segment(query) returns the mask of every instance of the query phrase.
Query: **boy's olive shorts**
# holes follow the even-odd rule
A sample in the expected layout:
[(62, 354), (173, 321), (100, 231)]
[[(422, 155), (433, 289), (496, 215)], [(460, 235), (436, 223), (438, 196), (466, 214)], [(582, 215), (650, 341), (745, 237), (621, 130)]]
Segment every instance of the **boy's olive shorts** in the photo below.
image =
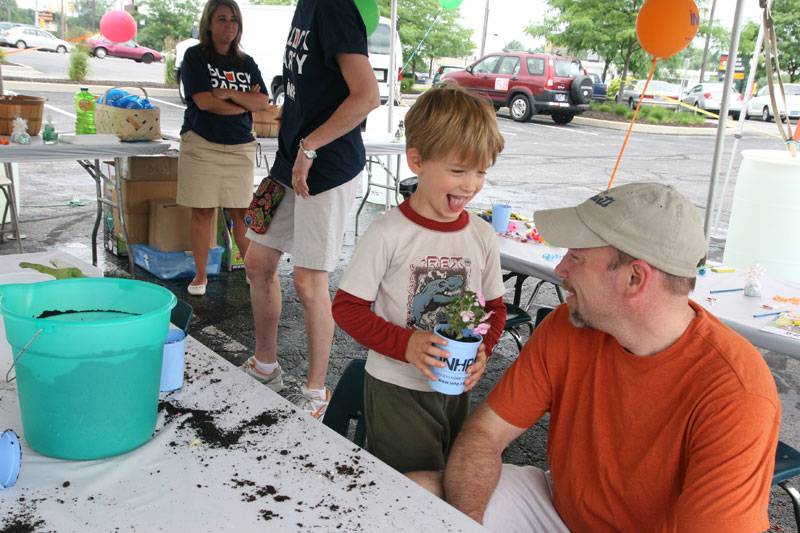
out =
[(367, 372), (364, 385), (367, 432), (367, 450), (374, 455), (402, 473), (423, 470), (443, 470), (452, 445), (469, 412), (470, 392), (459, 395), (446, 395), (433, 391), (425, 392), (408, 389), (373, 378)]

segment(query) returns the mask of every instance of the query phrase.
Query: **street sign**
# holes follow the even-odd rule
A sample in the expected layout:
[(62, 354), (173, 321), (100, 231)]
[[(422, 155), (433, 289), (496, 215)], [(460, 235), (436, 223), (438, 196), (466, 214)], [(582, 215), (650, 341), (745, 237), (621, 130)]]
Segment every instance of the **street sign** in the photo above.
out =
[[(737, 57), (735, 65), (735, 72), (745, 72), (744, 63), (742, 57)], [(727, 68), (728, 58), (727, 54), (720, 57), (719, 71), (725, 72)]]
[(49, 22), (53, 22), (54, 20), (54, 13), (49, 11), (40, 11), (39, 14), (39, 19), (42, 21)]

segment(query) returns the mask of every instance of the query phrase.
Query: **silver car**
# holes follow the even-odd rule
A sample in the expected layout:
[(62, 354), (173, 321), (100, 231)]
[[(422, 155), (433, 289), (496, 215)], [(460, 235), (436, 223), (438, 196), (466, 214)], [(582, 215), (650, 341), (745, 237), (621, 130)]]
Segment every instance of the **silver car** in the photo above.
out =
[(66, 53), (71, 49), (72, 45), (65, 41), (57, 38), (48, 32), (35, 27), (25, 26), (16, 26), (1, 32), (0, 42), (19, 49), (32, 48), (39, 48), (45, 50), (61, 53)]
[[(663, 81), (651, 80), (647, 87), (647, 91), (641, 99), (643, 106), (663, 107), (674, 110), (678, 108), (679, 89), (676, 85)], [(620, 99), (620, 103), (625, 103), (632, 109), (636, 108), (638, 104), (647, 80), (636, 80), (632, 83), (625, 86)]]
[[(747, 117), (759, 116), (765, 121), (771, 121), (776, 115), (773, 109), (769, 88), (769, 85), (765, 85), (748, 101), (747, 112)], [(784, 84), (786, 106), (789, 110), (789, 116), (792, 120), (800, 118), (800, 84)], [(783, 104), (783, 99), (776, 95), (777, 106), (781, 110), (780, 114), (782, 118), (786, 118), (786, 109)], [(778, 89), (777, 83), (775, 86)]]
[[(697, 107), (702, 110), (718, 114), (720, 110), (724, 86), (723, 82), (705, 82), (694, 86), (685, 94), (681, 101), (691, 106)], [(743, 95), (731, 87), (730, 89), (728, 114), (735, 120), (738, 120), (741, 110)]]

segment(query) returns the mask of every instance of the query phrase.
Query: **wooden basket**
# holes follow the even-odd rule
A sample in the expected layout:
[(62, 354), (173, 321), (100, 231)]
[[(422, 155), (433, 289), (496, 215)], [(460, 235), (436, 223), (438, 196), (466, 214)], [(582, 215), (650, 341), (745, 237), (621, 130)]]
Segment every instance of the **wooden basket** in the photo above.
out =
[(34, 136), (39, 134), (42, 126), (43, 109), (46, 98), (21, 95), (11, 96), (10, 95), (0, 96), (0, 134), (9, 135), (13, 132), (13, 121), (19, 117), (28, 120), (27, 131), (29, 135)]
[[(119, 108), (109, 105), (97, 103), (95, 111), (95, 121), (97, 133), (107, 133), (116, 134), (121, 140), (126, 141), (153, 140), (162, 138), (160, 127), (160, 109), (133, 109)], [(109, 91), (121, 87), (111, 87), (104, 93), (103, 102), (107, 101)], [(148, 97), (146, 90), (141, 87), (134, 87), (144, 93), (144, 98)]]
[(269, 106), (268, 110), (252, 113), (253, 121), (253, 128), (258, 137), (277, 137), (280, 129), (280, 122), (277, 118), (281, 116), (282, 108), (274, 106)]

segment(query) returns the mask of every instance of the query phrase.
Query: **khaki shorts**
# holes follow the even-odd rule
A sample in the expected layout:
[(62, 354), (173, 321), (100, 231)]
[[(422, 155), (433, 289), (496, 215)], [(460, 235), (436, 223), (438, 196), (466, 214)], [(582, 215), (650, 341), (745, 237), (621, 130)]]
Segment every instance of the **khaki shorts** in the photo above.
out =
[(297, 195), (288, 187), (265, 234), (259, 234), (249, 229), (246, 235), (253, 242), (272, 249), (291, 254), (295, 265), (303, 268), (333, 272), (337, 266), (351, 207), (361, 182), (359, 175), (345, 184), (305, 199)]
[(178, 163), (178, 184), (177, 203), (184, 206), (200, 208), (218, 207), (237, 208), (245, 208), (249, 206), (253, 194), (254, 168), (256, 141), (234, 145), (224, 145), (211, 142), (190, 130), (181, 135), (180, 153)]
[(559, 533), (568, 533), (569, 530), (560, 517), (554, 506), (552, 492), (552, 480), (549, 473), (532, 466), (520, 466), (503, 464), (500, 480), (489, 501), (484, 515), (483, 524), (488, 530), (506, 533), (524, 532)]
[(427, 392), (412, 390), (382, 381), (366, 374), (364, 383), (365, 413), (367, 428), (367, 450), (390, 466), (402, 473), (423, 470), (443, 470), (452, 445), (468, 414), (470, 402), (470, 392), (459, 395), (446, 395), (436, 392)]

